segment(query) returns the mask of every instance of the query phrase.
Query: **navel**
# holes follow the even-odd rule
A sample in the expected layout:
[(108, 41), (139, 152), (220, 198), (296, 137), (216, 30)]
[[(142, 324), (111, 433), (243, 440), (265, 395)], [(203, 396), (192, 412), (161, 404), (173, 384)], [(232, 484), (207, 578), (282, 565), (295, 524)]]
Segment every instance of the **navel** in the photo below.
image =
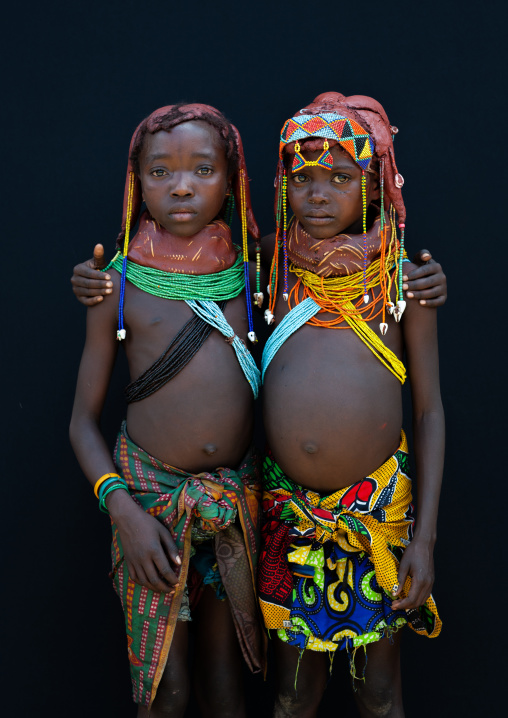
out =
[(205, 445), (203, 449), (206, 454), (208, 455), (212, 455), (217, 452), (217, 447), (213, 444), (209, 443)]
[(303, 448), (306, 453), (312, 454), (316, 453), (318, 450), (318, 445), (312, 442), (307, 442), (303, 444)]

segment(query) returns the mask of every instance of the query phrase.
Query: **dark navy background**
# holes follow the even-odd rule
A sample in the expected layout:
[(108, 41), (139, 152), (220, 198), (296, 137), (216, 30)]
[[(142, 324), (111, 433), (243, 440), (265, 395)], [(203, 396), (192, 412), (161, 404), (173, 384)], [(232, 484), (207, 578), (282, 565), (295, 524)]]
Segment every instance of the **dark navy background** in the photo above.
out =
[[(408, 252), (427, 246), (444, 267), (449, 279), (449, 301), (439, 312), (443, 395), (447, 419), (447, 456), (437, 544), (435, 595), (444, 624), (441, 638), (431, 641), (408, 633), (403, 640), (403, 677), (406, 712), (411, 718), (498, 715), (502, 704), (501, 666), (505, 662), (504, 541), (504, 462), (501, 432), (506, 396), (500, 374), (506, 321), (501, 312), (505, 233), (501, 212), (505, 177), (501, 57), (501, 2), (464, 3), (350, 2), (336, 3), (220, 2), (171, 4), (168, 0), (34, 3), (12, 4), (3, 18), (2, 146), (3, 212), (2, 312), (3, 448), (0, 467), (2, 486), (2, 715), (104, 716), (134, 716), (121, 609), (109, 581), (109, 527), (73, 456), (67, 434), (76, 374), (84, 337), (85, 310), (72, 296), (69, 280), (73, 265), (90, 256), (94, 242), (101, 241), (111, 255), (120, 224), (128, 145), (136, 124), (156, 107), (184, 100), (215, 104), (239, 127), (244, 141), (255, 212), (264, 234), (272, 230), (273, 184), (280, 127), (287, 118), (323, 91), (372, 95), (384, 105), (390, 119), (400, 130), (396, 140), (397, 163), (405, 179)], [(338, 655), (320, 715), (352, 716), (345, 658)], [(124, 411), (125, 366), (118, 367), (104, 414), (104, 433), (112, 443)], [(269, 716), (274, 683), (246, 677), (250, 716)]]

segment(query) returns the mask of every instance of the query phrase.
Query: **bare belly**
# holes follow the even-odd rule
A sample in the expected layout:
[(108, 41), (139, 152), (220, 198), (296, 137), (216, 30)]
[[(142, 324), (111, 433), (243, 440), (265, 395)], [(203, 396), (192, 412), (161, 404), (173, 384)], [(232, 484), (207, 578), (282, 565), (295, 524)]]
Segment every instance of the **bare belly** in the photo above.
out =
[[(201, 348), (182, 371), (160, 389), (147, 398), (129, 405), (127, 415), (127, 429), (130, 436), (138, 445), (160, 460), (182, 469), (193, 472), (212, 470), (219, 466), (237, 467), (251, 443), (253, 426), (253, 394), (231, 346), (217, 330), (213, 330)], [(172, 302), (151, 297), (129, 286), (130, 295), (125, 305), (129, 310), (133, 341), (126, 349), (132, 378), (136, 378), (155, 361), (181, 327), (194, 313), (182, 302)], [(229, 302), (226, 311), (226, 317), (240, 337), (246, 334), (245, 299), (240, 297)]]
[(401, 385), (351, 330), (337, 330), (303, 326), (282, 346), (272, 361), (265, 377), (264, 392), (264, 420), (268, 443), (278, 464), (296, 482), (323, 492), (330, 492), (360, 480), (379, 467), (399, 446), (402, 419)]

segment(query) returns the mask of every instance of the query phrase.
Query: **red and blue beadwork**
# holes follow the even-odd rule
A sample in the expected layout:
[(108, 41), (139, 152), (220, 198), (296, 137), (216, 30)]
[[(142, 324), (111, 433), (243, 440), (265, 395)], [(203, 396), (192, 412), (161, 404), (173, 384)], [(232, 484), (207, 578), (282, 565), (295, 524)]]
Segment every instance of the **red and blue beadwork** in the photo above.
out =
[[(293, 172), (308, 164), (299, 152), (300, 148), (298, 141), (313, 137), (335, 140), (345, 149), (356, 163), (364, 170), (368, 168), (374, 152), (374, 143), (369, 134), (357, 123), (353, 120), (332, 112), (313, 115), (299, 115), (287, 120), (281, 132), (279, 150), (279, 155), (281, 159), (285, 145), (292, 142), (297, 142), (297, 148), (295, 145), (295, 158), (292, 169)], [(334, 164), (326, 142), (323, 151), (318, 160), (312, 163), (331, 169)]]

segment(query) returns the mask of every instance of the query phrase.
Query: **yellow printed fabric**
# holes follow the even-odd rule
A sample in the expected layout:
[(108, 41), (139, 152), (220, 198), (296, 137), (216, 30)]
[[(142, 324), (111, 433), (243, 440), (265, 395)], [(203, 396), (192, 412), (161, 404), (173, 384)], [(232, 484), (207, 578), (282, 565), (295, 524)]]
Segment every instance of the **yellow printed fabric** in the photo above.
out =
[[(286, 476), (270, 455), (264, 460), (264, 474), (262, 547), (258, 571), (258, 593), (266, 627), (276, 630), (282, 640), (301, 649), (332, 651), (343, 648), (354, 649), (389, 635), (406, 623), (418, 633), (432, 638), (440, 634), (441, 622), (432, 596), (418, 609), (392, 611), (391, 606), (400, 558), (412, 539), (414, 522), (406, 439), (403, 432), (400, 447), (380, 468), (361, 481), (326, 496), (299, 486)], [(408, 577), (401, 595), (407, 595), (412, 581)]]

